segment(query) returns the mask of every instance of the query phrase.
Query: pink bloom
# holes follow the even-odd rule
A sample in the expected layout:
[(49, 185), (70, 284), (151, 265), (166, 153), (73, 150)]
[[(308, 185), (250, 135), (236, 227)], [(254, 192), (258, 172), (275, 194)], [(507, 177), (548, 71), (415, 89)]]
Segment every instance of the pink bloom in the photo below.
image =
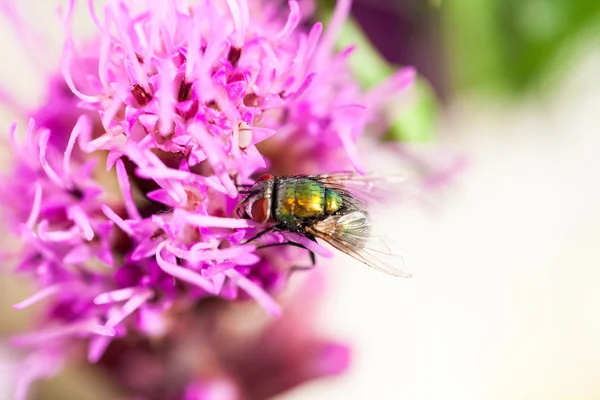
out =
[[(236, 218), (233, 211), (238, 201), (237, 185), (252, 183), (256, 173), (266, 169), (281, 173), (327, 172), (352, 168), (363, 171), (355, 141), (380, 116), (383, 101), (407, 87), (415, 77), (412, 68), (402, 69), (383, 86), (363, 94), (345, 64), (353, 48), (334, 52), (334, 40), (349, 11), (350, 0), (340, 0), (328, 29), (317, 23), (308, 27), (297, 2), (291, 0), (285, 13), (277, 2), (256, 0), (202, 0), (189, 8), (184, 1), (147, 2), (147, 6), (124, 0), (108, 0), (102, 17), (95, 14), (90, 0), (90, 15), (99, 33), (83, 44), (69, 33), (74, 3), (70, 0), (66, 18), (67, 33), (61, 63), (62, 79), (52, 78), (46, 103), (34, 111), (20, 110), (31, 118), (24, 141), (17, 140), (15, 124), (9, 129), (14, 157), (12, 173), (4, 177), (2, 199), (12, 232), (20, 238), (24, 247), (12, 255), (18, 262), (17, 272), (31, 274), (40, 290), (14, 307), (19, 309), (43, 300), (46, 314), (35, 331), (15, 338), (13, 343), (34, 349), (29, 363), (52, 360), (27, 371), (19, 385), (19, 398), (24, 398), (29, 381), (54, 374), (74, 349), (74, 338), (88, 342), (88, 360), (94, 363), (104, 359), (106, 350), (126, 345), (122, 338), (159, 338), (167, 342), (176, 336), (174, 310), (182, 310), (196, 324), (195, 306), (213, 297), (231, 300), (251, 298), (270, 314), (278, 317), (282, 311), (274, 297), (285, 285), (295, 253), (273, 249), (258, 253), (254, 245), (243, 242), (261, 229), (260, 224)], [(244, 384), (233, 391), (252, 392), (248, 361), (260, 357), (277, 359), (271, 367), (285, 368), (281, 354), (290, 349), (291, 357), (311, 366), (304, 374), (291, 375), (268, 389), (256, 389), (255, 398), (271, 395), (309, 379), (341, 372), (347, 364), (347, 348), (307, 336), (298, 349), (291, 349), (288, 337), (302, 323), (289, 326), (283, 335), (268, 330), (255, 342), (271, 354), (247, 347), (230, 362)], [(196, 377), (190, 372), (185, 385), (177, 387), (174, 395), (193, 396), (210, 386), (206, 377)], [(216, 380), (212, 389), (230, 390), (231, 380)], [(268, 379), (268, 367), (259, 378)]]

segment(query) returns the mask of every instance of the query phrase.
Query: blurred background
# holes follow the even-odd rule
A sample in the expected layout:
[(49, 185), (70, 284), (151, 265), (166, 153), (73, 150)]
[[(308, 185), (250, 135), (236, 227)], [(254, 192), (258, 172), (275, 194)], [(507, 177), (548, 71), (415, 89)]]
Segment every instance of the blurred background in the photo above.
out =
[[(466, 159), (466, 166), (449, 184), (437, 189), (433, 207), (389, 208), (384, 230), (403, 246), (413, 278), (408, 280), (389, 279), (342, 255), (324, 267), (329, 286), (319, 312), (319, 330), (352, 344), (355, 356), (350, 371), (342, 377), (311, 382), (279, 397), (283, 400), (302, 399), (600, 399), (600, 250), (600, 139), (598, 121), (600, 106), (600, 2), (592, 0), (354, 0), (352, 20), (340, 42), (370, 41), (382, 56), (374, 62), (372, 53), (359, 52), (353, 64), (367, 86), (384, 77), (387, 65), (414, 65), (422, 76), (407, 110), (398, 117), (398, 126), (389, 139), (402, 138), (406, 147), (422, 153), (441, 148)], [(24, 101), (35, 95), (42, 81), (15, 42), (5, 39), (0, 45), (4, 56), (0, 68), (1, 84)], [(0, 334), (7, 336), (24, 325), (25, 314), (9, 307), (23, 296), (15, 293), (14, 285), (2, 276)], [(0, 390), (12, 387), (14, 353), (0, 345)], [(41, 1), (28, 17), (47, 25), (54, 6)], [(387, 165), (384, 159), (363, 154), (372, 170)], [(0, 109), (2, 127), (12, 122), (10, 109)], [(0, 26), (0, 37), (12, 37), (12, 29), (4, 20)], [(321, 2), (320, 13), (328, 15), (332, 4)], [(86, 378), (76, 375), (74, 381), (85, 387)]]

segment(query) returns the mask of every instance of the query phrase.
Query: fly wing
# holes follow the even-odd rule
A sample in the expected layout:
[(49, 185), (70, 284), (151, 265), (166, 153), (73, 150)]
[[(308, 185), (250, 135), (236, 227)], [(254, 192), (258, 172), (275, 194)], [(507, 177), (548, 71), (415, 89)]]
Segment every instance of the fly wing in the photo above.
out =
[(405, 278), (411, 277), (406, 269), (403, 258), (393, 253), (382, 239), (371, 235), (371, 225), (368, 216), (362, 211), (355, 211), (344, 215), (332, 216), (307, 228), (308, 232), (330, 244), (335, 248), (347, 254), (365, 264), (384, 273)]
[(416, 192), (415, 188), (405, 176), (397, 174), (386, 174), (372, 173), (363, 175), (349, 171), (329, 174), (313, 175), (307, 177), (323, 184), (324, 186), (335, 190), (348, 192), (367, 202), (373, 200), (381, 202), (412, 198)]

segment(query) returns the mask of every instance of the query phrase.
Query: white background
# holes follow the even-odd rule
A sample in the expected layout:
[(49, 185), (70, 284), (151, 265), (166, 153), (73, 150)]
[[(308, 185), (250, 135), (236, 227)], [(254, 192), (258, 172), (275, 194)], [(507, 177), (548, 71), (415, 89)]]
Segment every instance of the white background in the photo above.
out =
[(415, 276), (409, 280), (395, 280), (339, 258), (338, 265), (329, 269), (330, 290), (322, 313), (323, 329), (354, 342), (358, 353), (349, 375), (336, 380), (310, 384), (281, 399), (462, 399), (600, 399), (600, 131), (598, 124), (600, 109), (600, 57), (588, 53), (565, 77), (564, 86), (549, 99), (500, 106), (464, 100), (450, 105), (442, 131), (470, 158), (470, 166), (455, 188), (446, 195), (437, 215), (411, 211), (389, 218), (389, 227), (409, 254), (409, 266)]

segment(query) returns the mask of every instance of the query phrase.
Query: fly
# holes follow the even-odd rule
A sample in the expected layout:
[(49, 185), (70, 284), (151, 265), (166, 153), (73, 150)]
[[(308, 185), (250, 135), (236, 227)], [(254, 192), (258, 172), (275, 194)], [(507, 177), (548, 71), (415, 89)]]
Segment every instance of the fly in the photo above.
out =
[[(382, 175), (361, 175), (351, 172), (341, 172), (332, 174), (283, 176), (262, 175), (253, 185), (240, 192), (245, 195), (238, 204), (238, 216), (270, 226), (246, 241), (253, 241), (266, 234), (273, 232), (291, 232), (299, 234), (315, 242), (320, 239), (342, 252), (373, 268), (391, 275), (407, 278), (411, 275), (403, 270), (403, 265), (392, 266), (381, 259), (393, 254), (381, 239), (371, 234), (372, 225), (366, 208), (366, 200), (385, 196), (387, 185), (393, 185), (394, 177)], [(291, 245), (307, 249), (304, 245), (292, 241), (258, 246), (260, 248), (281, 245)], [(311, 268), (315, 263), (315, 254), (309, 250), (312, 263)], [(402, 264), (402, 260), (398, 258), (397, 263)]]

